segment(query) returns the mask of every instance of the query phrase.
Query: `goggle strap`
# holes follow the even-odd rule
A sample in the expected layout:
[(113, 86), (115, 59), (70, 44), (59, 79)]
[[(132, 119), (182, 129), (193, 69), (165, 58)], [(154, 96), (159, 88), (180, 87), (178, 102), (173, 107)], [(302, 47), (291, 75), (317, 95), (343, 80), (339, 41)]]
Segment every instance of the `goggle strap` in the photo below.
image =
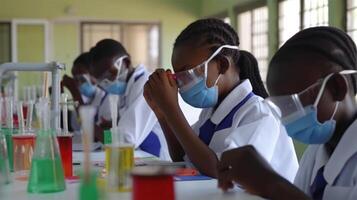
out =
[(222, 45), (204, 62), (205, 68), (205, 79), (207, 79), (208, 71), (208, 63), (216, 56), (220, 53), (223, 48), (225, 48), (239, 50), (238, 46), (228, 45)]
[(327, 75), (323, 81), (322, 85), (320, 89), (317, 97), (313, 106), (316, 107), (317, 107), (318, 104), (323, 94), (323, 92), (326, 86), (327, 82), (333, 74), (332, 72), (330, 75), (329, 73), (328, 77)]
[(331, 121), (333, 119), (336, 113), (340, 102), (338, 101), (337, 101), (332, 115), (330, 119)]
[[(329, 79), (335, 74), (333, 73), (332, 73), (328, 75), (324, 80), (320, 89), (317, 97), (314, 104), (314, 107), (318, 107), (317, 106), (323, 94), (323, 92)], [(340, 71), (339, 74), (344, 75), (353, 74), (357, 73), (357, 71), (355, 70), (342, 70), (344, 71)]]

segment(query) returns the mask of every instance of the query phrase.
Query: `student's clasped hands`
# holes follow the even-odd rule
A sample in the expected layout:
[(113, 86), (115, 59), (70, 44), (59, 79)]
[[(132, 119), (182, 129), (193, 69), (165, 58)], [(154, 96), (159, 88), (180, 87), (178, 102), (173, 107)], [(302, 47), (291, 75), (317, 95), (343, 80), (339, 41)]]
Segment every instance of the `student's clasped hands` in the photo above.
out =
[(158, 69), (149, 77), (149, 79), (144, 87), (144, 96), (149, 105), (154, 112), (158, 115), (163, 117), (173, 113), (175, 109), (179, 109), (178, 98), (178, 88), (174, 79), (170, 76), (171, 72), (170, 70)]

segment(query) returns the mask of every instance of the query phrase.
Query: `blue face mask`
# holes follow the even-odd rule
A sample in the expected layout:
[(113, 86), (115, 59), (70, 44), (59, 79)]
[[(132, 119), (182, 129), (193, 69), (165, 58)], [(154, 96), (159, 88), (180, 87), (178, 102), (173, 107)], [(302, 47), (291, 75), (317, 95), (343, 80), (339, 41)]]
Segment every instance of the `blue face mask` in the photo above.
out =
[[(333, 74), (330, 74), (323, 80), (322, 85), (317, 96), (315, 101), (313, 105), (308, 105), (302, 108), (302, 104), (298, 95), (296, 95), (295, 104), (299, 105), (300, 109), (297, 111), (281, 119), (284, 125), (289, 136), (297, 140), (306, 144), (323, 144), (330, 140), (335, 130), (336, 122), (333, 118), (335, 116), (338, 106), (339, 102), (337, 102), (333, 113), (330, 119), (322, 123), (319, 122), (317, 118), (317, 106), (322, 96), (324, 90), (326, 86), (327, 82)], [(287, 107), (294, 105), (286, 102), (285, 105)], [(309, 90), (309, 88), (302, 93), (300, 95)]]
[[(323, 144), (329, 141), (335, 131), (336, 121), (332, 119), (333, 117), (329, 120), (324, 122), (325, 123), (320, 123), (317, 118), (317, 108), (311, 105), (304, 108), (305, 115), (294, 120), (290, 122), (285, 123), (284, 125), (286, 129), (289, 136), (303, 143), (308, 144)], [(338, 105), (337, 103), (334, 114), (335, 113)]]
[(214, 85), (209, 88), (206, 86), (206, 82), (208, 74), (208, 65), (222, 50), (226, 48), (231, 50), (235, 50), (239, 51), (239, 48), (237, 46), (227, 45), (222, 45), (206, 60), (202, 63), (188, 70), (183, 71), (175, 73), (175, 77), (179, 90), (180, 94), (184, 101), (193, 106), (199, 108), (206, 108), (213, 107), (217, 104), (218, 100), (218, 88), (216, 85), (219, 79), (221, 74), (218, 77)]
[(89, 82), (86, 82), (82, 83), (79, 87), (79, 89), (80, 93), (86, 97), (91, 98), (95, 95), (96, 87), (90, 83)]
[[(337, 111), (339, 103), (337, 100), (334, 110), (330, 119), (322, 123), (319, 122), (317, 116), (317, 107), (320, 100), (321, 99), (327, 83), (329, 79), (334, 75), (330, 73), (323, 81), (315, 101), (314, 104), (310, 105), (303, 106), (303, 104), (300, 100), (300, 96), (302, 97), (305, 95), (311, 95), (310, 91), (311, 87), (317, 86), (314, 84), (299, 94), (295, 94), (286, 96), (281, 96), (269, 97), (265, 100), (270, 107), (273, 113), (281, 119), (282, 123), (285, 127), (287, 132), (290, 137), (306, 144), (323, 144), (329, 141), (333, 135), (335, 130), (336, 125), (336, 121), (333, 119)], [(353, 70), (343, 70), (338, 73), (342, 75), (356, 74), (357, 71)]]
[(118, 95), (123, 95), (125, 92), (127, 87), (127, 83), (123, 81), (115, 80), (117, 81), (114, 81), (105, 87), (103, 89), (107, 92), (111, 94)]
[[(216, 105), (218, 101), (218, 88), (216, 85), (212, 87), (208, 88), (207, 89), (206, 82), (203, 78), (194, 85), (190, 88), (184, 91), (180, 91), (180, 94), (184, 101), (194, 107), (199, 108), (207, 108), (212, 107)], [(219, 78), (219, 76), (216, 82), (216, 84)]]

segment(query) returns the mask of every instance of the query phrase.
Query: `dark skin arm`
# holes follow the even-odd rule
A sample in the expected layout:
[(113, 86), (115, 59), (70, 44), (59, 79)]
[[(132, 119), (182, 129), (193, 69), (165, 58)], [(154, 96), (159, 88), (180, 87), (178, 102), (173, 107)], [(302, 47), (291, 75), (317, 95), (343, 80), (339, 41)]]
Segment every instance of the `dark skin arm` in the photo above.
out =
[(224, 152), (218, 165), (218, 186), (225, 191), (234, 187), (234, 183), (237, 183), (244, 188), (247, 192), (270, 199), (275, 200), (295, 199), (302, 200), (306, 200), (310, 199), (305, 193), (301, 191), (295, 186), (275, 172), (261, 155), (257, 152), (253, 146), (245, 146)]
[[(187, 121), (178, 104), (178, 89), (175, 80), (171, 76), (167, 76), (170, 71), (167, 72), (162, 69), (157, 69), (150, 77), (145, 86), (145, 92), (150, 94), (152, 102), (162, 111), (163, 119), (166, 121), (161, 120), (165, 128), (167, 122), (167, 126), (171, 129), (173, 134), (184, 151), (192, 162), (201, 173), (213, 177), (217, 177), (217, 173), (216, 168), (218, 160), (216, 155), (207, 145), (203, 143), (195, 133)], [(184, 154), (179, 150), (174, 155), (180, 156)], [(170, 137), (172, 136), (165, 132), (165, 135), (173, 141)], [(176, 148), (173, 146), (169, 148)]]
[(151, 96), (149, 92), (149, 86), (147, 83), (144, 87), (144, 96), (146, 101), (151, 108), (155, 114), (164, 133), (168, 146), (171, 159), (175, 162), (183, 161), (183, 157), (185, 154), (184, 150), (171, 129), (167, 123), (162, 112), (158, 106), (153, 101)]

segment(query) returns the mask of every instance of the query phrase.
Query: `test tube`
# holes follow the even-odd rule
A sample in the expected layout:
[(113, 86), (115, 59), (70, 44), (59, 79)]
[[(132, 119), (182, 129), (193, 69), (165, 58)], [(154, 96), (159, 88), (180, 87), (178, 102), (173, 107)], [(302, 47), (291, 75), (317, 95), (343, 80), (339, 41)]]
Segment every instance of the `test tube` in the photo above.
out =
[(112, 128), (113, 128), (117, 127), (118, 113), (118, 96), (116, 95), (113, 95), (109, 96), (109, 97), (111, 112), (112, 124)]
[(64, 93), (63, 93), (61, 97), (62, 97), (62, 111), (63, 127), (63, 132), (64, 134), (68, 134), (69, 133), (68, 128), (68, 104), (67, 106), (68, 102), (68, 95)]
[(32, 127), (33, 113), (33, 108), (34, 104), (32, 100), (31, 100), (27, 102), (27, 110), (26, 125), (26, 129), (30, 132), (32, 131)]
[(23, 103), (24, 102), (20, 101), (18, 102), (17, 103), (17, 112), (19, 124), (19, 127), (18, 127), (21, 134), (24, 134), (25, 125), (24, 121), (23, 108)]
[(13, 129), (13, 101), (12, 97), (6, 97), (5, 102), (6, 100), (6, 122), (7, 128), (12, 129)]
[(81, 122), (82, 128), (82, 140), (83, 144), (84, 162), (84, 181), (88, 183), (91, 179), (90, 170), (90, 148), (92, 143), (94, 132), (93, 134), (94, 126), (93, 124), (95, 112), (95, 108), (91, 106), (82, 106), (79, 111), (80, 113)]

